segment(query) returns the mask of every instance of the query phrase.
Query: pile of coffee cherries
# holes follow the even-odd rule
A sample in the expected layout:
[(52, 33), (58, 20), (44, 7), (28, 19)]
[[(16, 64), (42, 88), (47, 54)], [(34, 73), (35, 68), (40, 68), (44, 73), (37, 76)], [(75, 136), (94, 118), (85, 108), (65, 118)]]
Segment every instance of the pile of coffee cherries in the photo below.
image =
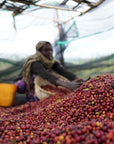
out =
[(66, 89), (62, 88), (55, 88), (51, 86), (47, 86), (43, 87), (44, 89), (55, 93), (55, 94), (36, 102), (27, 102), (26, 104), (18, 106), (7, 108), (0, 107), (0, 144), (14, 144), (12, 143), (20, 144), (114, 144), (114, 87), (112, 86), (114, 83), (114, 75), (108, 74), (102, 74), (104, 75), (99, 75), (93, 78), (82, 84), (79, 88), (72, 92)]

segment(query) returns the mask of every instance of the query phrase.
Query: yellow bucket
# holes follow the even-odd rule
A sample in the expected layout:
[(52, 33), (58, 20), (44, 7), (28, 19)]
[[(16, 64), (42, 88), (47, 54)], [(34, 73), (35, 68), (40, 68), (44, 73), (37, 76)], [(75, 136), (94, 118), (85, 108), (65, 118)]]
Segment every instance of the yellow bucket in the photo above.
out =
[(15, 95), (17, 88), (17, 86), (13, 84), (1, 83), (0, 84), (0, 106), (3, 106), (8, 107), (12, 105), (14, 100)]

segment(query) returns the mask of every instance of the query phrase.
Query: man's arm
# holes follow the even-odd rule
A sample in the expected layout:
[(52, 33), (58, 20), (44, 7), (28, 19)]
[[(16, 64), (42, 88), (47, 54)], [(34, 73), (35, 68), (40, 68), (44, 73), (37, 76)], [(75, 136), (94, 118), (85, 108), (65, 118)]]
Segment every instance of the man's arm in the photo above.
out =
[(71, 81), (75, 79), (76, 75), (69, 71), (65, 69), (62, 65), (57, 62), (53, 65), (52, 69), (59, 74), (65, 77), (69, 80)]
[(33, 62), (31, 66), (31, 73), (37, 75), (38, 75), (44, 79), (48, 80), (50, 83), (51, 81), (51, 83), (56, 85), (56, 81), (58, 78), (50, 73), (43, 65), (40, 61), (35, 61), (37, 62)]
[(71, 90), (73, 90), (77, 89), (80, 85), (80, 83), (74, 82), (69, 82), (61, 79), (53, 75), (49, 72), (48, 71), (42, 64), (41, 62), (37, 61), (38, 62), (34, 62), (31, 66), (31, 72), (34, 74), (41, 76), (42, 78), (47, 80), (53, 84), (55, 84), (57, 86), (62, 86)]

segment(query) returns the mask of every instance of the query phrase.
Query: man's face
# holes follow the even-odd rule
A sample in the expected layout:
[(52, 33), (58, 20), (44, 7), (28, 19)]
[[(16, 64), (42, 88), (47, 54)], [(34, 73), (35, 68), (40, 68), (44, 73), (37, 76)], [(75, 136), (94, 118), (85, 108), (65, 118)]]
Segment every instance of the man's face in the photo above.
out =
[(46, 43), (41, 50), (41, 52), (47, 59), (51, 60), (53, 56), (53, 50), (51, 45), (47, 43)]

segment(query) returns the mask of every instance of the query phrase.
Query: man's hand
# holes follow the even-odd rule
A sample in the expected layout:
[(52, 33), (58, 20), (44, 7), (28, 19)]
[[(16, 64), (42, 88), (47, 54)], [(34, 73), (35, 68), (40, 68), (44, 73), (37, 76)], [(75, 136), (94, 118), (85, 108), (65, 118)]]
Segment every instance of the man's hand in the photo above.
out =
[(69, 83), (68, 86), (71, 90), (75, 90), (80, 87), (83, 83), (81, 82), (77, 82), (73, 81)]
[(57, 87), (58, 86), (62, 86), (70, 90), (75, 90), (81, 86), (82, 84), (82, 82), (78, 82), (74, 81), (71, 82), (60, 79), (59, 78), (56, 82)]

